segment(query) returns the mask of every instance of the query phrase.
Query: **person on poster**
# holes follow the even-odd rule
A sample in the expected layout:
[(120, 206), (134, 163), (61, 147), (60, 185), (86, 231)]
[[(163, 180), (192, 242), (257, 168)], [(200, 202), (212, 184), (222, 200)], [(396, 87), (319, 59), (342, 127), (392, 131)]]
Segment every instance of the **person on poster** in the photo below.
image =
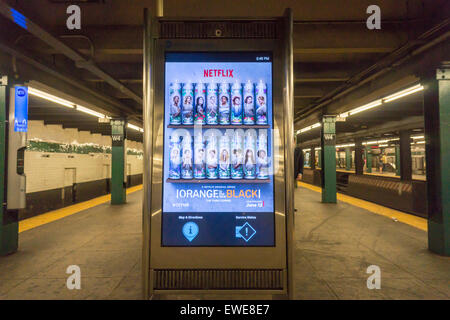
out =
[(184, 100), (183, 107), (184, 116), (187, 118), (189, 118), (193, 116), (193, 112), (192, 97), (190, 96), (186, 96)]
[(180, 175), (180, 163), (181, 165), (180, 149), (177, 147), (175, 147), (171, 150), (170, 155), (169, 174), (171, 178), (178, 179), (179, 179)]
[(240, 117), (241, 113), (242, 113), (241, 102), (241, 98), (239, 96), (235, 96), (232, 101), (233, 107), (233, 113), (235, 117)]
[(233, 151), (232, 160), (232, 164), (234, 168), (235, 169), (239, 169), (239, 168), (242, 164), (242, 150), (240, 149), (234, 149)]
[(192, 170), (192, 155), (191, 150), (185, 150), (183, 153), (182, 165), (182, 169), (188, 171)]
[(170, 112), (171, 112), (172, 117), (174, 117), (174, 118), (179, 116), (181, 111), (180, 104), (180, 97), (177, 95), (176, 94), (173, 98), (173, 101)]
[(247, 96), (244, 101), (244, 110), (245, 116), (250, 118), (253, 119), (254, 119), (255, 114), (254, 113), (254, 108), (253, 97), (251, 96)]
[(180, 152), (179, 148), (173, 148), (171, 154), (171, 160), (174, 164), (178, 164), (180, 163), (180, 159), (179, 154), (180, 156)]
[(224, 96), (222, 96), (221, 99), (221, 106), (223, 107), (227, 107), (228, 105), (228, 97)]
[(221, 170), (226, 171), (228, 170), (229, 160), (229, 155), (228, 151), (224, 149), (221, 153), (220, 156), (219, 161), (219, 165)]
[(215, 95), (211, 95), (209, 98), (209, 103), (207, 107), (207, 113), (208, 113), (210, 117), (215, 117), (217, 113), (217, 106), (216, 101), (217, 103), (217, 99)]
[(202, 97), (198, 97), (196, 101), (196, 118), (199, 119), (205, 119), (204, 101), (204, 98)]
[(229, 103), (229, 99), (227, 96), (223, 95), (220, 99), (219, 117), (221, 123), (228, 124), (229, 122), (230, 110)]
[(259, 96), (258, 99), (258, 107), (256, 111), (257, 115), (259, 119), (265, 119), (266, 117), (267, 111), (267, 107), (266, 103), (265, 98), (264, 96)]
[(204, 154), (205, 152), (204, 148), (200, 148), (196, 150), (197, 154), (196, 159), (201, 159), (201, 162), (199, 163), (195, 163), (194, 166), (196, 170), (196, 171), (201, 173), (204, 170), (205, 166)]
[(255, 164), (255, 160), (254, 155), (252, 150), (248, 149), (246, 153), (245, 160), (245, 165), (246, 171), (250, 171), (254, 168)]
[(259, 150), (257, 153), (257, 160), (258, 172), (263, 172), (265, 176), (267, 173), (268, 175), (268, 167), (269, 163), (266, 151), (264, 150)]
[(216, 150), (212, 149), (213, 150), (209, 150), (207, 157), (207, 161), (206, 162), (208, 169), (213, 170), (217, 168), (217, 161)]

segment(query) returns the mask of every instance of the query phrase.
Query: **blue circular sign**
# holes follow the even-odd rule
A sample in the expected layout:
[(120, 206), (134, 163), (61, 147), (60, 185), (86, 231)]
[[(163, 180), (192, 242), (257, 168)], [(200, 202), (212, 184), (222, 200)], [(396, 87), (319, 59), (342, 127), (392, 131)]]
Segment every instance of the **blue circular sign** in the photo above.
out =
[(24, 89), (20, 88), (17, 90), (17, 93), (20, 98), (21, 97), (25, 96), (26, 93)]

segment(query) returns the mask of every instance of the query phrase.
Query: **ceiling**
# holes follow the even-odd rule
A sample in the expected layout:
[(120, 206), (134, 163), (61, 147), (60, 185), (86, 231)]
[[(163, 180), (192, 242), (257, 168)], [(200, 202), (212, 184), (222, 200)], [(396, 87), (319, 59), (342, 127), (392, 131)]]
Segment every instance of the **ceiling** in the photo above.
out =
[[(423, 132), (423, 92), (419, 92), (402, 98), (362, 112), (347, 117), (345, 121), (336, 123), (337, 143), (353, 143), (358, 138), (365, 140), (375, 139), (390, 136), (398, 136), (400, 131), (419, 132)], [(299, 143), (304, 145), (315, 144), (320, 144), (320, 128), (315, 128), (298, 135)]]
[[(358, 79), (358, 74), (384, 59), (401, 47), (410, 44), (412, 49), (421, 43), (415, 40), (424, 32), (447, 18), (450, 11), (450, 1), (442, 0), (425, 1), (421, 0), (341, 0), (337, 1), (323, 0), (286, 0), (282, 1), (268, 0), (227, 0), (226, 4), (222, 1), (198, 0), (183, 1), (175, 0), (164, 0), (164, 17), (264, 17), (281, 16), (287, 7), (292, 7), (294, 18), (294, 66), (295, 84), (294, 93), (295, 121), (303, 119), (315, 108), (330, 96), (354, 84)], [(154, 1), (140, 0), (94, 0), (74, 1), (52, 0), (0, 0), (13, 7), (111, 78), (108, 82), (86, 68), (82, 68), (68, 57), (0, 15), (0, 70), (24, 78), (34, 78), (45, 66), (59, 75), (47, 77), (41, 74), (39, 80), (49, 85), (60, 86), (66, 83), (71, 84), (61, 89), (72, 90), (72, 94), (84, 94), (93, 104), (115, 116), (127, 117), (131, 122), (142, 126), (142, 77), (143, 11), (145, 7), (154, 10)], [(88, 126), (80, 114), (57, 115), (71, 111), (44, 110), (37, 106), (33, 116), (55, 122), (63, 116), (65, 125), (75, 125), (79, 121), (79, 126), (91, 130), (104, 130), (91, 118)], [(76, 3), (80, 6), (82, 15), (81, 30), (70, 31), (65, 27), (67, 16), (66, 11), (67, 5)], [(381, 7), (382, 30), (369, 30), (366, 26), (366, 8), (374, 3)], [(359, 129), (354, 125), (374, 122), (369, 112), (361, 115), (348, 123), (337, 125), (350, 132)], [(414, 104), (406, 104), (394, 110), (401, 116), (403, 108), (415, 115), (419, 111), (410, 107)], [(11, 54), (19, 57), (15, 71), (11, 59)], [(74, 91), (71, 81), (78, 86)]]
[[(92, 116), (70, 108), (67, 108), (58, 104), (30, 95), (29, 98), (29, 120), (43, 120), (45, 124), (57, 124), (62, 125), (63, 128), (76, 128), (82, 131), (89, 131), (92, 133), (99, 133), (103, 135), (111, 135), (111, 127), (109, 123), (99, 123), (97, 118)], [(141, 133), (127, 127), (126, 134), (127, 139), (135, 141), (142, 142), (143, 138)]]

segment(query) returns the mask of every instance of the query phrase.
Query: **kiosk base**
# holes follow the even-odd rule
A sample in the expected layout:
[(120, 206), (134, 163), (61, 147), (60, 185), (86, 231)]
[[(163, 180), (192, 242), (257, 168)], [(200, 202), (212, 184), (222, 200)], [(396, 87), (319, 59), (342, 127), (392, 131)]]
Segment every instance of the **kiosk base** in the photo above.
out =
[(154, 290), (203, 290), (201, 289), (211, 290), (283, 290), (284, 284), (284, 271), (280, 269), (245, 270), (233, 269), (224, 270), (212, 269), (193, 269), (191, 270), (153, 270), (154, 282)]

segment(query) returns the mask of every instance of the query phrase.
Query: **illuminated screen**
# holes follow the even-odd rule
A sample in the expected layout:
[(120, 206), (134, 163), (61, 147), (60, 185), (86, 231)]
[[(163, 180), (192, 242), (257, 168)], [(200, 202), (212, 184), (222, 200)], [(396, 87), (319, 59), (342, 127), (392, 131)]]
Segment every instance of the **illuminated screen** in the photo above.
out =
[(274, 246), (274, 204), (272, 132), (272, 54), (267, 52), (177, 53), (165, 54), (165, 94), (163, 184), (162, 246)]

